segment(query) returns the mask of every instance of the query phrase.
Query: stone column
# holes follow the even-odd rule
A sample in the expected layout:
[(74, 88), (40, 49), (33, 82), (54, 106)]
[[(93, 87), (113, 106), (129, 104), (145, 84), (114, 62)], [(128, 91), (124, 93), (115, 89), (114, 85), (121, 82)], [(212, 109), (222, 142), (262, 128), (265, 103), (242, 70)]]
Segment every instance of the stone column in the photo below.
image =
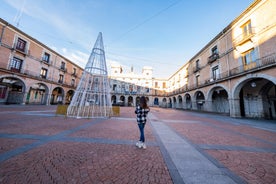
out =
[(238, 118), (241, 117), (240, 106), (240, 99), (229, 99), (230, 113), (230, 117)]
[(30, 87), (26, 87), (26, 89), (23, 95), (22, 102), (21, 104), (24, 105), (29, 103), (29, 97), (31, 96), (27, 96), (31, 94), (29, 94), (30, 90)]

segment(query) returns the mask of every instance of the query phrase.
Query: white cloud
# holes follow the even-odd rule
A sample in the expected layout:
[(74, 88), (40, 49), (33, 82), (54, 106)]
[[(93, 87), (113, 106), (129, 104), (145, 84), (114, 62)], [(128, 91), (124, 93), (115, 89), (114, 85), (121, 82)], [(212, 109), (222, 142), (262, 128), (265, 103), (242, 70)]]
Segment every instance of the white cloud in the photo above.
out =
[[(90, 39), (86, 36), (87, 34), (94, 35), (94, 32), (90, 25), (85, 24), (79, 16), (78, 18), (72, 9), (62, 8), (60, 7), (64, 7), (63, 1), (47, 1), (17, 0), (5, 0), (5, 2), (16, 9), (17, 9), (17, 15), (22, 13), (22, 20), (27, 15), (41, 22), (41, 27), (45, 27), (45, 29), (53, 28), (53, 29), (62, 36), (60, 39), (74, 44), (79, 46), (84, 49), (89, 50), (92, 48), (89, 42)], [(96, 38), (97, 33), (94, 37)], [(56, 36), (55, 34), (51, 36)], [(93, 37), (90, 38), (93, 39)]]
[(67, 49), (66, 48), (62, 48), (62, 52), (66, 54), (67, 53)]
[(88, 60), (89, 55), (83, 52), (76, 50), (72, 50), (65, 48), (63, 48), (59, 49), (53, 46), (50, 48), (52, 49), (63, 56), (68, 59), (72, 62), (83, 68), (85, 68), (85, 66)]

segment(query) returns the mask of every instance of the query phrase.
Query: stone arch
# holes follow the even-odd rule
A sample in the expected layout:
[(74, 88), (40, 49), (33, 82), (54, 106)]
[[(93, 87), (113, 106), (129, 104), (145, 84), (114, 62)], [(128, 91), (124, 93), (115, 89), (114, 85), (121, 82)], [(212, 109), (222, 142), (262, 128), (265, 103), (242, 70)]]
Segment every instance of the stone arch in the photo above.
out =
[(0, 97), (0, 103), (13, 104), (22, 104), (24, 103), (24, 99), (26, 92), (26, 84), (24, 83), (24, 79), (18, 76), (6, 75), (4, 75), (0, 77), (0, 88), (1, 92)]
[(177, 98), (178, 102), (177, 108), (183, 108), (183, 102), (181, 94), (180, 96), (179, 94)]
[(184, 95), (185, 105), (185, 109), (192, 109), (192, 99), (190, 94), (188, 93)]
[(229, 96), (227, 91), (222, 85), (218, 85), (210, 89), (208, 93), (207, 98), (208, 99), (206, 105), (208, 105), (207, 111), (208, 110), (214, 112), (222, 113), (226, 113), (228, 114), (230, 113), (229, 100)]
[(64, 99), (64, 89), (60, 87), (55, 87), (52, 92), (51, 97), (50, 105), (51, 104), (62, 104)]
[(204, 110), (205, 98), (204, 93), (201, 91), (196, 91), (194, 95), (195, 102), (195, 106), (197, 110)]
[(270, 75), (263, 74), (257, 73), (259, 74), (253, 74), (245, 76), (247, 77), (243, 77), (233, 86), (233, 90), (234, 88), (232, 95), (231, 93), (231, 98), (235, 98), (234, 99), (239, 97), (239, 92), (242, 87), (242, 85), (248, 81), (249, 80), (257, 78), (263, 78), (268, 80), (269, 81), (270, 81), (276, 85), (276, 77), (268, 76)]
[(276, 78), (274, 77), (268, 76), (264, 74), (248, 75), (239, 80), (234, 87), (234, 90), (232, 95), (231, 106), (231, 116), (236, 117), (262, 118), (272, 119), (276, 119), (276, 99), (275, 101), (276, 95)]
[(37, 104), (44, 105), (46, 104), (48, 99), (49, 90), (46, 84), (42, 83), (36, 83), (31, 85), (27, 94), (26, 103), (27, 104)]
[(156, 96), (154, 99), (154, 105), (159, 105), (159, 100)]
[(125, 104), (125, 96), (120, 96), (120, 98), (118, 102), (120, 106), (124, 106)]
[(162, 100), (162, 107), (167, 107), (167, 100), (168, 99), (164, 98)]
[(116, 103), (117, 99), (116, 95), (112, 95), (111, 98), (112, 103), (113, 105), (117, 103), (117, 101)]
[(136, 98), (136, 104), (137, 106), (140, 102), (140, 97), (138, 95)]
[(134, 97), (130, 96), (128, 98), (128, 106), (133, 106), (133, 98)]
[(65, 104), (70, 104), (70, 103), (72, 99), (74, 94), (74, 90), (68, 90), (66, 94), (65, 100)]
[(168, 101), (170, 101), (168, 103), (168, 107), (171, 108), (172, 108), (172, 99), (170, 97)]
[(173, 96), (172, 99), (172, 108), (176, 108), (177, 106), (177, 100), (175, 96)]

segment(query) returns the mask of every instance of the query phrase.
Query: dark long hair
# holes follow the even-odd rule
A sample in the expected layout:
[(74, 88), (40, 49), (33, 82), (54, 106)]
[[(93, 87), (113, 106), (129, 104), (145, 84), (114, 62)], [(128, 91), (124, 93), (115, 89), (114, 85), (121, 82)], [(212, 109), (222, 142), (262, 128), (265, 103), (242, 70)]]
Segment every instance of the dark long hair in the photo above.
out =
[(146, 96), (142, 96), (140, 99), (140, 104), (141, 108), (145, 109), (148, 108), (147, 101), (145, 97)]

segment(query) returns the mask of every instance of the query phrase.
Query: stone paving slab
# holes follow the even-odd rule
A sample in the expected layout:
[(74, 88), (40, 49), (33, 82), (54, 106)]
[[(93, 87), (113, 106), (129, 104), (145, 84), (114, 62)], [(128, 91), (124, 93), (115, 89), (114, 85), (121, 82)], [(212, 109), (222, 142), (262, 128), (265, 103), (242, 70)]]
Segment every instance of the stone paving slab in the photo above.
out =
[(119, 145), (86, 143), (64, 142), (55, 141), (55, 142), (48, 143), (21, 154), (1, 163), (0, 176), (0, 183), (84, 183), (142, 183), (146, 181), (148, 183), (171, 183), (171, 179), (164, 163), (158, 147), (149, 147), (146, 151), (136, 148), (132, 145)]
[[(1, 138), (0, 136), (0, 154), (2, 154), (6, 152), (17, 148), (23, 146), (27, 144), (29, 144), (33, 143), (34, 140), (26, 139), (21, 139), (19, 140), (11, 138)], [(9, 136), (4, 136), (7, 137)]]
[[(146, 150), (137, 148), (135, 144), (138, 139), (139, 131), (134, 115), (130, 115), (134, 109), (126, 109), (127, 117), (104, 119), (81, 119), (67, 118), (54, 115), (54, 111), (45, 110), (45, 113), (40, 108), (37, 112), (33, 107), (27, 107), (29, 111), (16, 108), (16, 114), (5, 113), (3, 117), (0, 121), (0, 137), (1, 141), (0, 145), (4, 148), (0, 154), (0, 183), (106, 183), (172, 183), (172, 180), (159, 148), (151, 131), (151, 127), (147, 126), (145, 134), (149, 142)], [(16, 146), (8, 147), (7, 144), (16, 143)], [(49, 113), (49, 117), (41, 115)]]
[(261, 184), (266, 183), (276, 183), (276, 123), (272, 121), (260, 120), (259, 121), (246, 119), (235, 119), (227, 117), (209, 114), (203, 114), (192, 112), (183, 112), (168, 110), (169, 114), (164, 113), (166, 110), (156, 110), (154, 114), (156, 116), (155, 120), (159, 120), (166, 124), (170, 128), (181, 137), (188, 142), (203, 155), (211, 161), (219, 168), (233, 178), (242, 179), (240, 182), (251, 183), (257, 183)]
[[(120, 117), (114, 117), (107, 119), (78, 119), (55, 115), (56, 106), (34, 106), (28, 105), (24, 106), (14, 105), (0, 106), (0, 183), (141, 183), (189, 183), (222, 183), (276, 183), (276, 140), (276, 124), (271, 121), (261, 120), (235, 119), (225, 116), (169, 109), (151, 108), (152, 116), (147, 124), (145, 129), (147, 145), (147, 149), (139, 149), (134, 145), (139, 135), (133, 107), (121, 107)], [(160, 132), (165, 131), (167, 136), (163, 136)], [(179, 175), (184, 172), (184, 176)], [(186, 151), (177, 151), (182, 149)]]
[[(231, 178), (224, 173), (205, 157), (187, 142), (174, 132), (167, 126), (163, 122), (153, 121), (152, 125), (155, 129), (166, 149), (168, 150), (169, 154), (173, 161), (185, 184), (186, 183), (190, 183), (199, 184), (203, 183), (208, 184), (235, 184), (236, 182)], [(151, 119), (158, 119), (151, 114)]]
[(245, 152), (247, 151), (236, 151), (230, 150), (232, 151), (222, 150), (207, 150), (207, 153), (211, 155), (218, 160), (224, 165), (229, 168), (229, 169), (234, 171), (251, 183), (276, 183), (276, 178), (275, 174), (276, 168), (276, 156), (275, 152), (273, 153)]
[[(83, 137), (98, 138), (102, 138), (120, 140), (138, 140), (139, 136), (139, 130), (135, 119), (134, 118), (130, 119), (126, 118), (127, 119), (113, 117), (112, 118), (105, 120), (100, 123), (90, 127), (81, 130), (70, 135), (70, 136), (75, 137)], [(155, 139), (149, 126), (145, 130), (146, 137), (146, 141), (149, 142), (153, 142), (156, 140)]]
[(273, 142), (263, 141), (264, 142), (257, 140), (259, 139), (252, 139), (248, 138), (245, 134), (241, 134), (228, 129), (222, 129), (221, 127), (217, 127), (211, 126), (205, 123), (190, 124), (180, 123), (167, 123), (168, 125), (191, 141), (196, 144), (218, 145), (240, 146), (254, 147), (265, 148), (269, 148), (274, 147)]

